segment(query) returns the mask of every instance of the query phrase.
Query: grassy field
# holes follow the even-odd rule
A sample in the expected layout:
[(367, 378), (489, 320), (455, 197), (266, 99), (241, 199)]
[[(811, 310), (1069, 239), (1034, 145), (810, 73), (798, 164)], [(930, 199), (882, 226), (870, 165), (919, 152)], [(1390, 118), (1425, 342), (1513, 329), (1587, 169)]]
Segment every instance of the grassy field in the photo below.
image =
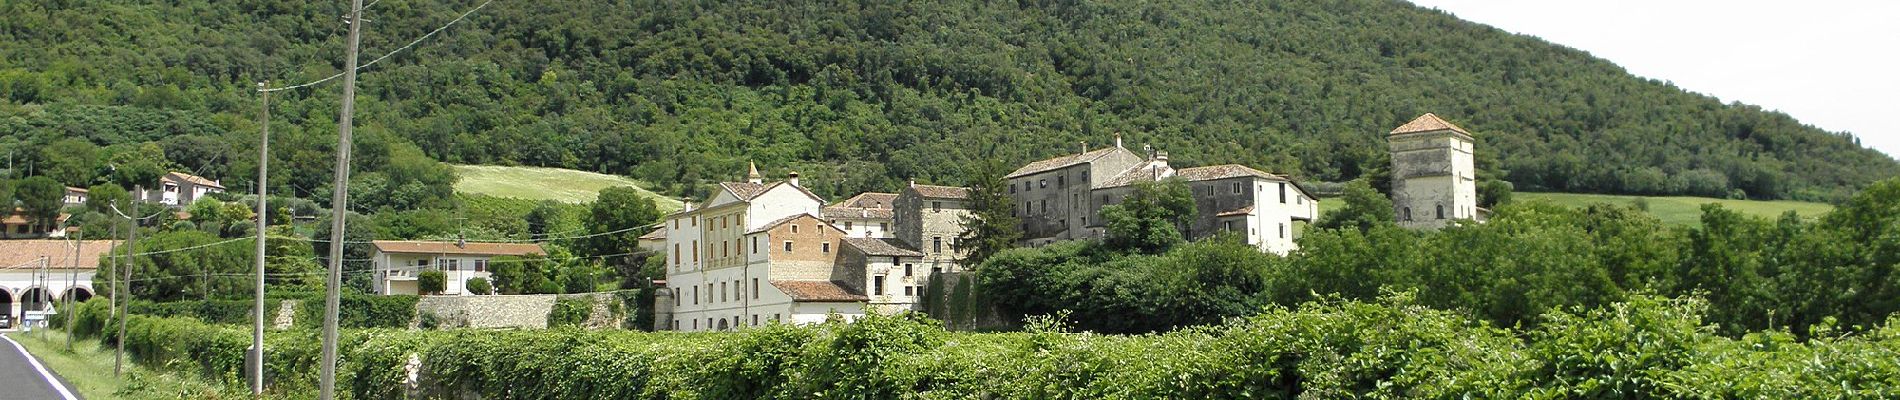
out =
[[(1805, 218), (1814, 218), (1833, 210), (1833, 206), (1828, 204), (1793, 201), (1771, 201), (1737, 200), (1677, 196), (1657, 197), (1591, 194), (1519, 192), (1514, 194), (1514, 201), (1522, 202), (1533, 201), (1544, 201), (1571, 207), (1579, 207), (1599, 203), (1607, 203), (1621, 205), (1633, 205), (1639, 197), (1648, 203), (1648, 211), (1667, 224), (1680, 226), (1693, 225), (1700, 222), (1701, 204), (1718, 203), (1727, 208), (1747, 214), (1777, 219), (1785, 211), (1795, 211)], [(1344, 205), (1337, 198), (1321, 201), (1320, 210), (1322, 215)]]
[(460, 178), (455, 185), (456, 192), (535, 200), (553, 200), (571, 203), (593, 202), (601, 189), (619, 186), (633, 187), (656, 199), (663, 212), (681, 209), (681, 202), (646, 190), (640, 186), (640, 182), (625, 177), (573, 170), (554, 168), (495, 166), (478, 165), (455, 165), (455, 170)]
[[(7, 335), (17, 341), (48, 368), (70, 383), (70, 389), (83, 398), (96, 400), (107, 399), (241, 399), (250, 397), (242, 388), (229, 388), (188, 377), (167, 373), (157, 373), (132, 364), (128, 358), (124, 377), (113, 377), (114, 354), (111, 349), (102, 348), (99, 342), (91, 340), (74, 341), (72, 351), (67, 351), (64, 333), (56, 331), (24, 333), (11, 333)], [(0, 389), (0, 397), (4, 397), (4, 389)]]
[(1669, 196), (1660, 197), (1560, 193), (1515, 193), (1514, 201), (1547, 201), (1555, 204), (1578, 207), (1596, 203), (1608, 203), (1622, 205), (1633, 205), (1639, 198), (1648, 203), (1648, 211), (1670, 225), (1693, 225), (1699, 223), (1702, 205), (1712, 203), (1746, 214), (1778, 219), (1781, 214), (1791, 210), (1806, 218), (1814, 218), (1833, 210), (1833, 205), (1795, 201), (1772, 201), (1734, 200), (1694, 197)]

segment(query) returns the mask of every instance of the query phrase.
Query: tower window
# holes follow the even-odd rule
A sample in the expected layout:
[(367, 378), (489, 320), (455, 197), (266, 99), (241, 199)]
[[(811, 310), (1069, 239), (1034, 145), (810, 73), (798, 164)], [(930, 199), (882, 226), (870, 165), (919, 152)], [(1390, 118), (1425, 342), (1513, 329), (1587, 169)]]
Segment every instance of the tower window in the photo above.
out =
[(1286, 197), (1286, 183), (1282, 182), (1278, 184), (1279, 193), (1279, 197), (1280, 203), (1284, 204), (1287, 202)]
[(1436, 205), (1436, 215), (1437, 219), (1445, 219), (1444, 208), (1442, 204), (1438, 204), (1440, 205)]
[(1409, 207), (1410, 206), (1402, 208), (1402, 216), (1404, 221), (1411, 221), (1413, 220), (1411, 211)]

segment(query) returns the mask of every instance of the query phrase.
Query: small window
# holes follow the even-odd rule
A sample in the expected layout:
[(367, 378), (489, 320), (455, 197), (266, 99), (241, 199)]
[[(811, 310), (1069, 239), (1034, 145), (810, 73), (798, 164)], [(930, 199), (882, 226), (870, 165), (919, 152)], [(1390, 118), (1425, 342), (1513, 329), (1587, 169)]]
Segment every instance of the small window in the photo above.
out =
[(690, 222), (690, 225), (696, 227), (699, 216), (693, 216)]
[(730, 257), (730, 242), (721, 241), (721, 247), (722, 251), (721, 257)]
[(913, 276), (913, 270), (914, 264), (904, 264), (904, 272), (905, 270), (904, 276), (909, 277)]
[(1047, 183), (1046, 179), (1042, 179), (1044, 180), (1038, 180), (1038, 187), (1041, 188), (1045, 188), (1047, 187)]
[(699, 329), (699, 320), (695, 319), (693, 325), (692, 323), (694, 331)]
[(1232, 221), (1224, 221), (1223, 224), (1223, 230), (1229, 231), (1233, 231)]
[(759, 316), (756, 314), (751, 315), (752, 318), (751, 325), (755, 327), (759, 325)]
[(873, 277), (874, 295), (885, 295), (885, 276), (881, 275), (877, 275)]
[(821, 246), (821, 252), (826, 254), (830, 253), (830, 243), (822, 243)]
[(932, 204), (932, 211), (935, 212), (940, 212), (941, 210), (941, 202), (937, 201), (933, 201)]
[(721, 282), (720, 285), (719, 296), (720, 294), (720, 301), (723, 302), (728, 301), (728, 287), (725, 282)]
[(1066, 188), (1066, 177), (1064, 176), (1058, 176), (1058, 188)]
[(931, 272), (933, 275), (938, 274), (942, 272), (942, 267), (931, 267)]
[(790, 227), (790, 232), (794, 234), (798, 233), (799, 231), (799, 226), (796, 224), (792, 224)]
[(1243, 192), (1243, 187), (1242, 183), (1238, 182), (1231, 183), (1231, 191), (1235, 194), (1239, 194)]
[(938, 253), (942, 252), (942, 237), (933, 237), (933, 253)]
[(1286, 195), (1287, 194), (1286, 187), (1286, 183), (1282, 182), (1278, 183), (1279, 199), (1280, 203), (1284, 204), (1287, 202)]
[(905, 286), (904, 291), (904, 296), (915, 296), (915, 286)]
[(751, 288), (752, 292), (752, 299), (758, 299), (760, 295), (759, 294), (759, 278), (752, 278), (752, 284)]
[(699, 287), (694, 285), (693, 290), (693, 297), (695, 298), (694, 305), (700, 304)]
[(474, 260), (474, 272), (486, 272), (488, 260)]
[(785, 241), (784, 244), (784, 252), (789, 253), (793, 252), (793, 242), (791, 241)]
[(1017, 184), (1015, 183), (1011, 183), (1009, 187), (1009, 193), (1013, 194), (1017, 192)]
[(1404, 221), (1413, 221), (1412, 213), (1409, 207), (1402, 207), (1402, 216)]
[(1435, 206), (1436, 210), (1436, 215), (1437, 219), (1445, 219), (1444, 208), (1442, 204), (1440, 204)]
[(774, 322), (778, 322), (782, 321), (781, 314), (779, 314), (775, 313), (773, 319)]
[(676, 267), (680, 264), (681, 258), (681, 246), (677, 243), (673, 243), (673, 262)]
[(879, 226), (879, 230), (882, 231), (888, 232), (889, 230), (889, 223), (885, 223), (881, 222)]
[(853, 223), (849, 221), (847, 221), (843, 223), (843, 229), (845, 230), (849, 230), (853, 229)]
[(751, 238), (751, 251), (753, 254), (757, 254), (759, 250), (759, 244), (758, 246), (759, 239), (758, 235)]
[(1047, 199), (1045, 199), (1040, 201), (1040, 211), (1045, 214), (1048, 213), (1048, 204)]
[(1287, 234), (1286, 224), (1282, 222), (1279, 226), (1279, 237), (1283, 239), (1286, 238)]

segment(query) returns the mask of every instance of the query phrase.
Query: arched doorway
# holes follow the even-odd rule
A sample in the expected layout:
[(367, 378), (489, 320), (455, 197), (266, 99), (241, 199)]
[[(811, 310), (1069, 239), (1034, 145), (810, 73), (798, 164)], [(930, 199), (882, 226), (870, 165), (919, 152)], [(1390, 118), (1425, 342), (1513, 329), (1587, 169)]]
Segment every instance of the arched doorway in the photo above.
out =
[(721, 331), (728, 330), (728, 321), (721, 317), (718, 322), (717, 329)]
[(19, 301), (21, 304), (21, 316), (23, 317), (27, 312), (44, 311), (48, 310), (51, 304), (52, 298), (45, 288), (35, 287), (22, 292)]
[(14, 299), (13, 292), (3, 287), (0, 287), (0, 315), (7, 316), (8, 323), (4, 325), (9, 328), (18, 324), (19, 315), (14, 311)]
[(61, 296), (62, 301), (70, 301), (76, 303), (82, 303), (91, 299), (94, 295), (89, 288), (81, 287), (73, 287), (67, 289)]

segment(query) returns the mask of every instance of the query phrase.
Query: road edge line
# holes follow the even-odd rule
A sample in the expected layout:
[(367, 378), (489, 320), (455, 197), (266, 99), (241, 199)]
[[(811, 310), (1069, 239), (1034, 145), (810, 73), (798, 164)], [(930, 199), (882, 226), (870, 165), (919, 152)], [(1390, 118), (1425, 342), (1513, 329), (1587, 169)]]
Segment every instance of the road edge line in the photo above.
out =
[(67, 387), (42, 364), (35, 355), (27, 351), (24, 347), (7, 335), (0, 335), (0, 339), (4, 339), (23, 355), (25, 356), (31, 365), (45, 380), (50, 385), (66, 400), (78, 400)]

